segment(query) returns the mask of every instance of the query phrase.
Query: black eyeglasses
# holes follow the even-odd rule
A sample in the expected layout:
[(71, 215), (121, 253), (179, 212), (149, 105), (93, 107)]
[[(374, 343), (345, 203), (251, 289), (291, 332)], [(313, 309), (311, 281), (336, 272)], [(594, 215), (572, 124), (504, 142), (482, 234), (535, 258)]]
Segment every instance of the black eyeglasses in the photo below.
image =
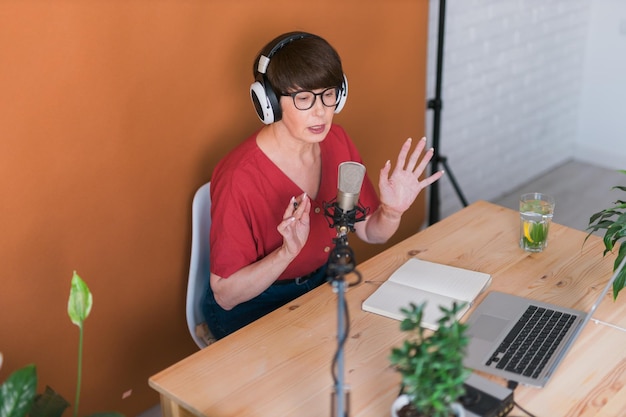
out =
[(319, 93), (315, 93), (311, 91), (299, 91), (288, 94), (281, 94), (284, 96), (291, 96), (295, 107), (299, 110), (307, 110), (313, 107), (318, 96), (320, 97), (323, 105), (327, 107), (334, 107), (339, 103), (340, 95), (340, 88), (336, 87), (332, 87), (326, 89)]

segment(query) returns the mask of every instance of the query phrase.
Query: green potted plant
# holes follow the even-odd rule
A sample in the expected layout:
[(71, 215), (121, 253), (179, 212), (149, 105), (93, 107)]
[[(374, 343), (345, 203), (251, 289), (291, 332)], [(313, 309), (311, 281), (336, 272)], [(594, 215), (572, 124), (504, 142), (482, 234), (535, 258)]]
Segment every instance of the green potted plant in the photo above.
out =
[[(614, 264), (613, 270), (617, 269), (626, 254), (626, 245), (623, 244), (626, 237), (626, 201), (618, 199), (612, 207), (605, 209), (594, 214), (590, 217), (588, 229), (589, 233), (585, 239), (586, 242), (590, 235), (599, 230), (604, 230), (604, 236), (603, 240), (605, 248), (603, 256), (612, 251), (618, 243), (620, 244), (618, 254)], [(626, 283), (626, 270), (622, 270), (616, 279), (613, 284), (613, 298), (616, 299), (619, 293), (624, 287)], [(617, 189), (626, 192), (626, 186), (615, 186), (611, 189)], [(619, 170), (620, 173), (626, 174), (626, 170)]]
[(391, 348), (390, 362), (401, 375), (401, 394), (392, 407), (392, 417), (433, 417), (464, 416), (464, 410), (457, 400), (465, 393), (464, 382), (471, 372), (463, 366), (463, 360), (469, 339), (466, 333), (467, 325), (456, 320), (457, 312), (463, 307), (455, 303), (450, 309), (440, 307), (443, 316), (438, 322), (439, 328), (434, 331), (425, 330), (421, 325), (425, 303), (418, 306), (410, 303), (410, 307), (401, 310), (405, 317), (400, 324), (400, 329), (407, 334), (402, 346)]
[[(41, 394), (36, 394), (37, 382), (36, 368), (33, 363), (12, 373), (0, 387), (0, 417), (60, 417), (70, 405), (64, 398), (49, 387)], [(77, 384), (73, 412), (73, 417), (77, 417), (79, 405), (82, 374), (82, 359), (84, 322), (91, 310), (93, 302), (92, 294), (84, 281), (74, 272), (71, 283), (70, 295), (68, 302), (68, 314), (72, 322), (79, 327), (78, 362)], [(124, 417), (119, 413), (111, 412), (93, 414), (92, 417)], [(0, 353), (0, 367), (2, 364), (2, 357)]]

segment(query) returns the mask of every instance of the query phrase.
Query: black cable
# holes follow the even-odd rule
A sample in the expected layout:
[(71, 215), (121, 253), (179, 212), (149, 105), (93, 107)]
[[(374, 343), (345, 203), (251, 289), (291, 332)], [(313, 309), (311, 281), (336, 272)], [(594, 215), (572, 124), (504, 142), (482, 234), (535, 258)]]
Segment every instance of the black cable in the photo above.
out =
[(337, 369), (337, 364), (339, 357), (341, 351), (342, 351), (345, 344), (348, 338), (350, 327), (349, 312), (348, 308), (347, 303), (343, 304), (343, 311), (339, 313), (344, 315), (344, 334), (342, 338), (338, 339), (338, 346), (332, 361), (331, 370), (334, 386), (337, 386), (338, 382)]
[(362, 282), (362, 276), (357, 270), (353, 270), (352, 273), (356, 275), (357, 279), (354, 281), (347, 283), (348, 288), (349, 287), (352, 287), (357, 285)]
[(514, 406), (516, 407), (526, 414), (530, 417), (536, 417), (536, 416), (529, 412), (525, 409), (519, 405), (520, 404), (515, 401), (513, 401)]
[(517, 387), (519, 383), (517, 381), (509, 380), (507, 382), (507, 388), (512, 391), (514, 391)]
[[(515, 407), (516, 407), (526, 414), (530, 417), (536, 417), (536, 416), (525, 409), (521, 406), (514, 399), (513, 403)], [(507, 384), (507, 388), (513, 391), (517, 388), (518, 384), (518, 382), (516, 381), (508, 380)]]

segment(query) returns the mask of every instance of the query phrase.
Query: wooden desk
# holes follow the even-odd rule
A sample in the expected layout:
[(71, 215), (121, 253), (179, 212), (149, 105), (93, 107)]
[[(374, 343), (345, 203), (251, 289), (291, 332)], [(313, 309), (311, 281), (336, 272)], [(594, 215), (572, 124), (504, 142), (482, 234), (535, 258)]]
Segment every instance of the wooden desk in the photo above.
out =
[[(587, 310), (611, 275), (614, 256), (602, 257), (602, 240), (593, 236), (582, 246), (586, 234), (557, 224), (551, 226), (548, 250), (538, 254), (527, 253), (518, 248), (519, 221), (517, 212), (485, 202), (477, 202), (358, 266), (364, 281), (347, 292), (351, 329), (345, 349), (345, 382), (350, 385), (350, 417), (389, 416), (390, 406), (397, 394), (400, 376), (389, 367), (388, 357), (391, 347), (400, 344), (403, 337), (397, 321), (361, 311), (361, 303), (403, 262), (412, 257), (490, 273), (494, 279), (489, 290), (501, 290)], [(337, 301), (330, 285), (324, 285), (243, 329), (175, 364), (150, 378), (149, 385), (160, 392), (163, 416), (182, 416), (191, 415), (215, 417), (254, 416), (331, 416), (331, 361), (336, 349), (336, 333)], [(590, 323), (546, 387), (542, 389), (520, 386), (515, 392), (515, 401), (538, 416), (623, 416), (626, 412), (626, 333), (607, 326)], [(614, 303), (609, 294), (597, 312), (596, 318), (613, 324), (626, 325), (626, 306), (623, 298)]]

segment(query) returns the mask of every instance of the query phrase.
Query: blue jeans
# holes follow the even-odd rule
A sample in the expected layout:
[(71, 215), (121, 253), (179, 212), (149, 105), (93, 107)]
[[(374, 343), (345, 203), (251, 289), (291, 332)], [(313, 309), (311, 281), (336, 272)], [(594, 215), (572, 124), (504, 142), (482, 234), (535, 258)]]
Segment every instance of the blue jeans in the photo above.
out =
[(326, 264), (321, 269), (316, 270), (308, 280), (302, 284), (292, 283), (277, 285), (272, 285), (256, 297), (239, 305), (228, 311), (221, 308), (215, 300), (213, 292), (209, 286), (203, 307), (203, 311), (209, 328), (216, 339), (220, 339), (304, 294), (326, 282)]

